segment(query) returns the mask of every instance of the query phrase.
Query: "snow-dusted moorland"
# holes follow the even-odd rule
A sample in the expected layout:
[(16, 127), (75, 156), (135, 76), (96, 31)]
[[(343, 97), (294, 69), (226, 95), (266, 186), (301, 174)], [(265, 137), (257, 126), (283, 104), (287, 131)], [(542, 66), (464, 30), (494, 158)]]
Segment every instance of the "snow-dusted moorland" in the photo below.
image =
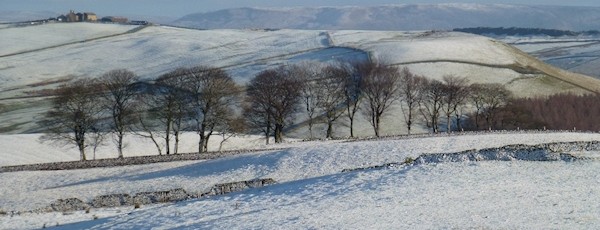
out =
[[(598, 152), (576, 152), (589, 159), (572, 162), (483, 161), (428, 164), (346, 172), (341, 171), (404, 161), (428, 153), (443, 153), (520, 144), (600, 140), (600, 133), (529, 133), (513, 132), (413, 138), (400, 138), (347, 142), (342, 140), (302, 142), (290, 139), (286, 144), (268, 145), (258, 136), (238, 136), (225, 143), (224, 149), (252, 149), (275, 148), (279, 150), (246, 153), (213, 160), (182, 161), (129, 166), (53, 171), (28, 171), (0, 173), (0, 229), (29, 229), (56, 226), (66, 229), (94, 228), (99, 229), (201, 229), (205, 228), (230, 229), (316, 228), (320, 229), (458, 228), (591, 228), (599, 225), (600, 189), (596, 185), (600, 180)], [(385, 60), (391, 65), (408, 66), (415, 73), (438, 79), (449, 74), (468, 78), (472, 82), (503, 83), (519, 96), (540, 95), (562, 91), (586, 92), (582, 87), (596, 87), (596, 82), (581, 85), (568, 83), (572, 75), (549, 67), (517, 50), (493, 39), (460, 33), (422, 31), (414, 32), (284, 30), (195, 30), (163, 26), (151, 26), (136, 32), (91, 41), (95, 37), (128, 31), (132, 27), (94, 24), (42, 25), (32, 32), (27, 28), (3, 28), (4, 36), (31, 36), (31, 40), (0, 50), (6, 53), (43, 48), (46, 40), (63, 46), (0, 58), (0, 95), (9, 106), (2, 107), (0, 122), (4, 130), (27, 130), (49, 104), (44, 101), (5, 98), (29, 96), (31, 91), (55, 87), (55, 81), (69, 75), (95, 77), (111, 69), (128, 68), (148, 80), (177, 67), (201, 64), (225, 68), (242, 85), (259, 71), (283, 64), (309, 60), (332, 61), (345, 58), (352, 60), (371, 58)], [(202, 194), (217, 184), (272, 177), (278, 184), (219, 196), (199, 198), (176, 203), (143, 205), (138, 210), (130, 206), (61, 212), (27, 212), (44, 208), (58, 199), (76, 198), (88, 203), (98, 196), (184, 189), (189, 193)], [(0, 135), (0, 166), (78, 160), (76, 149), (39, 142), (40, 133), (39, 134)], [(129, 134), (124, 156), (157, 155), (156, 149), (150, 141)], [(398, 110), (386, 118), (384, 134), (402, 133), (403, 125)], [(88, 158), (116, 158), (114, 146), (109, 141), (95, 152), (88, 150)], [(197, 134), (187, 133), (182, 136), (180, 152), (194, 152), (197, 148)], [(356, 129), (363, 136), (369, 136), (367, 121), (362, 120)], [(214, 136), (208, 150), (217, 151), (220, 137)], [(346, 135), (346, 127), (340, 124), (335, 136)], [(294, 130), (295, 136), (302, 137), (304, 126)], [(82, 34), (74, 33), (70, 29), (88, 31)]]
[[(68, 24), (51, 24), (27, 27), (5, 28), (0, 36), (7, 36), (14, 40), (21, 37), (25, 38), (4, 49), (39, 50), (0, 58), (0, 115), (0, 131), (12, 133), (27, 133), (40, 131), (35, 123), (49, 106), (44, 93), (73, 77), (96, 77), (110, 70), (124, 68), (134, 72), (145, 80), (151, 80), (178, 67), (200, 65), (222, 67), (242, 86), (261, 71), (282, 65), (310, 61), (328, 62), (342, 60), (356, 61), (371, 58), (401, 67), (408, 67), (412, 72), (433, 79), (441, 79), (447, 75), (467, 78), (470, 83), (502, 83), (517, 96), (536, 96), (564, 92), (582, 93), (600, 89), (600, 81), (553, 68), (508, 45), (490, 38), (462, 33), (438, 31), (375, 31), (279, 30), (252, 29), (234, 30), (198, 30), (161, 26), (150, 26), (131, 33), (120, 34), (130, 30), (132, 26), (89, 23), (72, 23)], [(401, 118), (386, 126), (391, 130), (382, 130), (387, 134), (399, 134)], [(65, 44), (43, 50), (46, 39), (49, 45)], [(93, 39), (108, 34), (119, 35), (99, 39)], [(395, 117), (401, 117), (398, 110), (391, 113)], [(348, 135), (337, 132), (337, 136)]]
[[(9, 214), (0, 216), (0, 229), (35, 228), (58, 225), (66, 229), (180, 228), (187, 229), (210, 228), (303, 228), (522, 228), (588, 228), (600, 224), (598, 217), (600, 190), (596, 185), (600, 180), (598, 154), (590, 152), (576, 153), (593, 159), (570, 162), (557, 161), (547, 162), (508, 161), (441, 163), (342, 173), (343, 170), (404, 161), (406, 157), (416, 157), (420, 154), (450, 152), (518, 144), (536, 144), (540, 143), (599, 140), (599, 133), (511, 133), (449, 136), (349, 142), (330, 142), (326, 141), (287, 143), (284, 150), (250, 153), (210, 161), (188, 161), (132, 166), (60, 171), (32, 171), (0, 173), (0, 180), (5, 186), (0, 187), (0, 208)], [(78, 198), (87, 203), (97, 195), (154, 191), (182, 188), (189, 192), (204, 192), (215, 184), (255, 179), (272, 177), (278, 184), (225, 195), (164, 204), (145, 205), (138, 209), (131, 207), (93, 209), (89, 211), (38, 213), (27, 213), (11, 216), (11, 211), (40, 209), (59, 198)], [(44, 149), (23, 153), (38, 158), (49, 157)], [(3, 153), (1, 159), (15, 157), (15, 153)]]

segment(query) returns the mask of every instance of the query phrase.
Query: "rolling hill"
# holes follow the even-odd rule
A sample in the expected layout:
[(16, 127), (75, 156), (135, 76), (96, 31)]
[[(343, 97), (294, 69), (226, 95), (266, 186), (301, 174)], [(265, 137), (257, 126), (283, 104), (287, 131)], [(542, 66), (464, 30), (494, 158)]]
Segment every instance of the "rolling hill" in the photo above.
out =
[(267, 8), (245, 8), (227, 9), (213, 12), (189, 14), (173, 22), (177, 25), (208, 29), (225, 28), (233, 29), (252, 28), (277, 28), (300, 29), (337, 30), (357, 29), (362, 30), (450, 30), (455, 28), (476, 27), (512, 27), (558, 29), (579, 31), (599, 28), (600, 8), (596, 7), (544, 6), (513, 5), (502, 4), (451, 3), (447, 4), (405, 4), (365, 7), (323, 7)]
[[(175, 161), (151, 164), (68, 170), (0, 172), (0, 229), (36, 229), (50, 227), (57, 229), (271, 229), (283, 228), (348, 229), (530, 228), (534, 229), (571, 228), (590, 229), (599, 225), (600, 186), (590, 186), (600, 182), (599, 133), (513, 131), (410, 136), (368, 140), (293, 141), (265, 147), (262, 139), (252, 136), (238, 136), (225, 145), (229, 149), (264, 149), (258, 152), (244, 152), (212, 160)], [(6, 133), (36, 132), (34, 121), (48, 108), (48, 97), (44, 92), (76, 77), (94, 77), (115, 68), (127, 68), (149, 81), (177, 67), (201, 64), (224, 68), (240, 84), (247, 83), (258, 71), (284, 64), (308, 61), (326, 61), (373, 59), (408, 68), (429, 78), (439, 79), (448, 74), (465, 77), (472, 83), (502, 83), (520, 97), (545, 95), (560, 92), (588, 93), (600, 91), (600, 80), (552, 67), (520, 50), (494, 39), (470, 34), (437, 31), (291, 30), (237, 29), (201, 30), (162, 26), (134, 27), (130, 26), (77, 23), (0, 29), (0, 43), (10, 40), (11, 46), (0, 45), (0, 131)], [(77, 150), (40, 142), (37, 134), (0, 135), (0, 166), (77, 160)], [(173, 191), (184, 191), (187, 200), (174, 202), (115, 205), (111, 203), (90, 207), (100, 197), (130, 198), (135, 194), (167, 194)], [(217, 184), (272, 178), (276, 184), (221, 195), (210, 195)], [(148, 140), (128, 134), (125, 156), (155, 155), (156, 151)], [(388, 119), (383, 134), (404, 133), (397, 109)], [(197, 136), (192, 131), (182, 135), (181, 152), (196, 150)], [(89, 158), (111, 158), (116, 156), (114, 145), (107, 144), (96, 152), (88, 151)], [(362, 136), (370, 136), (368, 124), (363, 118), (355, 131)], [(80, 207), (61, 211), (57, 204), (65, 203)], [(347, 129), (341, 124), (335, 135), (343, 136)], [(219, 139), (215, 136), (209, 146), (213, 152)], [(299, 129), (290, 136), (306, 137)], [(552, 152), (557, 158), (545, 159), (547, 152)], [(420, 156), (433, 160), (419, 162)], [(490, 155), (504, 161), (487, 159)]]
[[(594, 186), (600, 179), (597, 172), (600, 163), (597, 152), (571, 149), (559, 152), (586, 157), (587, 160), (566, 161), (538, 160), (540, 150), (521, 154), (531, 161), (511, 159), (498, 161), (460, 159), (456, 161), (439, 158), (440, 162), (343, 172), (344, 169), (353, 169), (403, 161), (408, 157), (415, 158), (422, 154), (449, 153), (527, 143), (533, 145), (542, 143), (598, 140), (599, 134), (595, 133), (501, 133), (347, 142), (316, 141), (285, 144), (282, 150), (248, 153), (209, 161), (184, 161), (128, 166), (70, 170), (6, 172), (0, 174), (0, 181), (7, 186), (0, 187), (0, 229), (36, 229), (55, 226), (59, 229), (204, 229), (223, 228), (227, 229), (322, 228), (354, 229), (365, 228), (592, 228), (600, 223), (597, 213), (599, 209), (600, 187)], [(76, 198), (84, 202), (90, 202), (99, 196), (115, 194), (132, 194), (181, 189), (193, 194), (208, 191), (215, 184), (257, 179), (255, 178), (273, 178), (276, 184), (218, 196), (204, 196), (175, 203), (145, 204), (136, 209), (131, 205), (111, 207), (93, 207), (85, 209), (49, 212), (42, 209), (56, 201)], [(19, 162), (30, 162), (35, 158), (43, 159), (49, 157), (44, 148), (32, 148), (26, 152), (30, 157)], [(29, 143), (36, 139), (24, 134), (20, 139)], [(15, 155), (0, 153), (2, 161)], [(139, 143), (132, 143), (132, 149), (145, 146)], [(508, 151), (499, 151), (500, 157)]]
[[(380, 59), (391, 65), (406, 66), (416, 73), (430, 78), (441, 79), (445, 74), (466, 77), (472, 83), (500, 83), (506, 85), (515, 95), (523, 97), (567, 92), (582, 93), (600, 91), (600, 81), (585, 76), (564, 71), (546, 64), (519, 50), (491, 38), (455, 32), (421, 31), (412, 32), (337, 30), (199, 30), (162, 26), (135, 27), (122, 25), (108, 25), (89, 23), (51, 24), (28, 27), (6, 28), (0, 34), (0, 41), (15, 41), (15, 45), (0, 48), (0, 101), (1, 107), (0, 130), (11, 133), (36, 132), (33, 122), (48, 105), (43, 91), (76, 77), (95, 77), (112, 69), (125, 68), (133, 71), (146, 80), (152, 80), (162, 74), (181, 66), (206, 65), (225, 68), (239, 84), (245, 84), (257, 73), (265, 69), (288, 63), (308, 61), (336, 61), (364, 59)], [(390, 134), (397, 133), (399, 124), (383, 133)], [(368, 124), (363, 124), (363, 130), (368, 129)]]

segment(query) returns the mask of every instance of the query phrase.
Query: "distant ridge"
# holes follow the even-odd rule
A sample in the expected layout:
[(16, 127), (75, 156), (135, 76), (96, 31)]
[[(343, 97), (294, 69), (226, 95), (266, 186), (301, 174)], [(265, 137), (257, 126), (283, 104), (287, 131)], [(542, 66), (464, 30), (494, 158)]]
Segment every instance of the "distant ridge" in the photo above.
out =
[(542, 6), (511, 5), (501, 4), (403, 4), (369, 7), (309, 7), (287, 8), (241, 8), (229, 9), (205, 13), (196, 13), (187, 15), (173, 22), (175, 25), (199, 28), (212, 29), (226, 28), (231, 29), (256, 28), (295, 29), (378, 30), (448, 30), (456, 28), (479, 27), (510, 27), (537, 28), (578, 31), (600, 29), (600, 7)]
[(33, 20), (46, 19), (50, 17), (55, 17), (59, 14), (58, 13), (50, 11), (6, 11), (0, 10), (0, 23), (16, 22), (27, 21)]

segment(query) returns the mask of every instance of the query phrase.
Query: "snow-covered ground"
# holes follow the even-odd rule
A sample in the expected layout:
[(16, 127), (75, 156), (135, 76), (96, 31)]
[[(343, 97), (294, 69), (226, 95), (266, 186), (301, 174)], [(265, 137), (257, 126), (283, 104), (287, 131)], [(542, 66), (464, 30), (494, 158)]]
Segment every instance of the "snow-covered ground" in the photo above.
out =
[[(92, 37), (121, 32), (133, 27), (126, 26), (85, 23), (63, 23), (4, 29), (1, 35), (11, 39), (0, 39), (6, 43), (24, 37), (23, 41), (14, 46), (1, 46), (5, 49), (31, 49), (25, 46), (40, 48), (82, 39), (87, 41), (74, 43), (54, 48), (0, 58), (0, 99), (3, 106), (0, 112), (0, 131), (12, 133), (22, 133), (39, 132), (35, 123), (50, 104), (38, 98), (28, 98), (55, 87), (71, 76), (96, 77), (112, 69), (127, 68), (148, 81), (181, 66), (204, 65), (222, 67), (240, 84), (245, 84), (260, 71), (282, 65), (307, 61), (363, 60), (370, 58), (383, 60), (389, 64), (407, 67), (416, 74), (435, 79), (448, 75), (467, 78), (472, 83), (503, 83), (517, 96), (527, 96), (546, 95), (561, 92), (588, 92), (579, 86), (594, 87), (600, 83), (590, 81), (571, 84), (569, 73), (552, 70), (547, 72), (553, 76), (543, 73), (548, 70), (539, 62), (519, 51), (493, 39), (465, 33), (421, 31), (410, 32), (392, 31), (266, 30), (198, 30), (161, 26), (151, 26), (136, 32), (95, 40), (87, 40)], [(396, 131), (402, 126), (394, 124), (385, 125), (396, 130), (383, 130), (388, 134), (402, 134)], [(401, 117), (398, 110), (390, 113), (394, 117)], [(399, 124), (403, 122), (401, 118), (394, 121)], [(307, 136), (297, 135), (301, 139)]]
[(553, 37), (541, 37), (537, 36), (525, 37), (505, 37), (499, 39), (512, 45), (548, 63), (563, 69), (600, 78), (599, 69), (600, 45), (600, 36), (575, 36)]
[[(205, 192), (214, 184), (262, 178), (274, 178), (279, 184), (217, 197), (170, 204), (150, 205), (134, 210), (130, 207), (106, 209), (93, 209), (89, 212), (30, 214), (0, 216), (0, 229), (35, 228), (58, 225), (66, 229), (95, 228), (99, 229), (180, 228), (188, 229), (209, 228), (232, 229), (283, 228), (446, 228), (588, 228), (600, 224), (597, 213), (600, 209), (600, 188), (594, 185), (600, 182), (600, 161), (554, 162), (473, 162), (449, 163), (341, 173), (342, 170), (397, 162), (426, 153), (452, 152), (517, 144), (533, 144), (553, 142), (599, 140), (600, 133), (510, 133), (349, 142), (308, 142), (288, 143), (285, 150), (251, 153), (208, 161), (186, 161), (122, 167), (59, 171), (0, 173), (0, 180), (4, 186), (0, 187), (0, 209), (5, 211), (29, 210), (45, 206), (57, 199), (75, 197), (87, 202), (98, 195), (164, 190), (182, 188), (190, 192)], [(33, 158), (48, 157), (43, 149), (26, 153)], [(15, 157), (13, 153), (5, 153), (0, 159)], [(582, 152), (577, 154), (597, 156), (596, 154)], [(64, 224), (85, 221), (74, 225)], [(29, 139), (22, 135), (21, 140)]]
[[(7, 156), (0, 159), (0, 166), (31, 164), (70, 161), (79, 161), (79, 152), (74, 144), (59, 143), (41, 140), (42, 134), (18, 134), (16, 135), (0, 135), (0, 146), (2, 146), (2, 150), (0, 150), (0, 156)], [(150, 139), (131, 134), (127, 134), (124, 140), (125, 145), (124, 152), (125, 157), (154, 155), (158, 155), (158, 150)], [(262, 149), (270, 147), (265, 145), (265, 140), (263, 136), (245, 135), (238, 135), (230, 138), (224, 142), (222, 150), (255, 149)], [(94, 151), (92, 147), (86, 148), (86, 155), (87, 159), (98, 159), (113, 158), (117, 157), (116, 152), (116, 148), (112, 136), (107, 136), (105, 142)], [(179, 153), (185, 153), (198, 152), (198, 135), (193, 132), (182, 133), (180, 140)], [(213, 135), (209, 140), (208, 151), (218, 151), (220, 142), (223, 138), (219, 135)], [(289, 141), (298, 141), (291, 138)], [(163, 155), (165, 150), (163, 144)], [(162, 139), (157, 140), (162, 143)], [(170, 150), (173, 151), (173, 145)]]
[[(475, 65), (485, 69), (480, 72), (456, 72), (457, 75), (469, 78), (473, 82), (486, 82), (482, 79), (482, 72), (502, 68), (507, 69), (507, 75), (499, 75), (495, 77), (509, 81), (522, 75), (509, 69), (508, 65), (518, 63), (527, 64), (527, 58), (495, 40), (481, 36), (451, 32), (349, 31), (301, 30), (195, 30), (161, 26), (151, 26), (138, 32), (104, 39), (73, 44), (53, 49), (2, 58), (0, 65), (0, 81), (4, 90), (29, 84), (62, 78), (69, 75), (95, 77), (112, 69), (125, 68), (129, 69), (146, 79), (152, 79), (166, 72), (181, 66), (206, 65), (226, 68), (238, 82), (243, 84), (251, 79), (258, 72), (278, 65), (309, 60), (325, 61), (366, 59), (367, 55), (376, 59), (381, 59), (390, 64), (430, 63), (434, 65), (450, 62), (466, 66)], [(84, 27), (89, 32), (74, 37), (80, 39), (100, 30), (104, 33), (113, 33), (130, 27), (116, 26), (102, 30), (101, 26), (111, 26), (85, 23), (59, 24), (6, 29), (10, 38), (1, 40), (9, 43), (21, 37), (34, 40), (21, 44), (40, 48), (49, 37), (66, 43), (74, 38), (71, 34), (78, 34), (79, 27)], [(408, 66), (417, 73), (427, 73), (429, 78), (440, 78), (450, 70), (441, 66), (421, 68), (421, 66)], [(58, 26), (58, 32), (47, 32)], [(24, 49), (19, 46), (3, 49)], [(436, 68), (437, 72), (429, 71)]]
[(0, 34), (0, 55), (4, 55), (27, 51), (73, 42), (78, 42), (105, 36), (123, 33), (136, 27), (131, 25), (110, 24), (92, 23), (52, 23), (43, 25), (19, 27), (14, 27), (2, 30)]

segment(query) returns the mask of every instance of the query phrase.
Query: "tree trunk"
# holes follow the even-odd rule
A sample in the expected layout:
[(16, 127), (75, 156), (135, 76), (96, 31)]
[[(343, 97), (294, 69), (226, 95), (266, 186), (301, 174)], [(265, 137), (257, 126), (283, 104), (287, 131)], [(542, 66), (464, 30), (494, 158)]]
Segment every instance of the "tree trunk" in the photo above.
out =
[(333, 123), (332, 121), (328, 121), (327, 129), (326, 138), (332, 138), (333, 134), (332, 136), (332, 129)]
[(353, 117), (351, 118), (350, 119), (350, 137), (353, 138), (354, 138), (353, 125), (353, 121), (354, 121)]
[(353, 138), (354, 136), (353, 128), (354, 118), (354, 110), (351, 110), (349, 106), (347, 108), (348, 117), (350, 121), (350, 137)]
[(170, 155), (170, 138), (171, 128), (172, 124), (170, 119), (168, 119), (166, 123), (167, 123), (166, 131), (165, 136), (166, 154), (166, 155)]
[(266, 146), (267, 145), (271, 144), (269, 143), (270, 141), (270, 134), (271, 132), (270, 127), (268, 128), (267, 129), (265, 133), (266, 142)]
[(266, 137), (266, 145), (269, 145), (270, 144), (270, 140), (271, 128), (272, 127), (270, 114), (267, 113), (267, 123), (265, 135)]
[(308, 125), (309, 133), (309, 139), (312, 140), (314, 139), (313, 130), (313, 118), (311, 117), (309, 117)]
[(376, 115), (374, 116), (373, 117), (373, 126), (375, 134), (376, 137), (380, 137), (380, 116)]
[(199, 138), (198, 149), (198, 153), (202, 153), (204, 152), (205, 140), (206, 142), (205, 138), (205, 135), (203, 133), (199, 133)]
[(77, 140), (77, 143), (78, 149), (80, 153), (80, 160), (82, 161), (86, 161), (85, 148), (84, 141), (82, 140)]
[(180, 133), (176, 132), (174, 134), (175, 141), (174, 145), (174, 149), (173, 153), (176, 154), (178, 154), (179, 137), (179, 134)]
[(446, 121), (447, 122), (446, 127), (447, 125), (446, 130), (447, 128), (446, 132), (449, 133), (451, 132), (451, 115), (449, 114), (445, 117), (447, 118)]
[(205, 135), (205, 137), (203, 149), (204, 152), (208, 152), (208, 144), (211, 134), (207, 134), (209, 135)]
[(274, 136), (275, 138), (275, 143), (282, 143), (283, 141), (283, 125), (279, 124), (275, 124)]
[(407, 126), (407, 134), (409, 135), (411, 134), (412, 118), (412, 111), (411, 106), (409, 106), (408, 117), (406, 122)]
[(455, 119), (456, 123), (456, 126), (458, 131), (462, 131), (462, 127), (461, 123), (460, 119), (461, 120), (459, 115), (457, 114), (455, 114), (456, 120)]
[(118, 132), (118, 158), (122, 159), (123, 157), (123, 138), (124, 134), (120, 132), (119, 134)]

